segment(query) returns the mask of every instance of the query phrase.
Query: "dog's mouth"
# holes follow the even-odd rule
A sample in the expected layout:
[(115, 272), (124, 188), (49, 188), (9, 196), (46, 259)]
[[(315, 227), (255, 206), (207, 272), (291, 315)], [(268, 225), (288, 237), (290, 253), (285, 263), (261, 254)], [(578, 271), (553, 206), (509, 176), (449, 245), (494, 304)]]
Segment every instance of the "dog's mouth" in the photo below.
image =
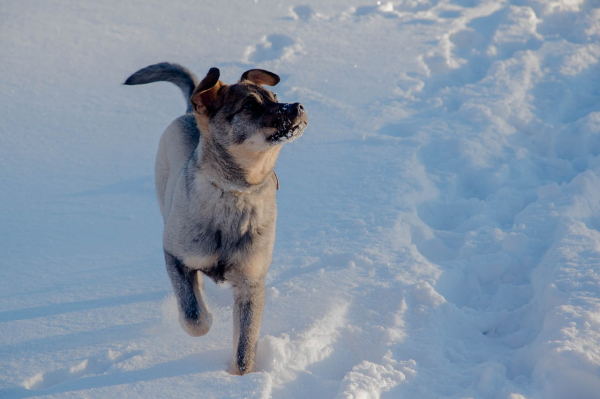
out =
[(308, 121), (302, 120), (296, 124), (289, 128), (284, 126), (275, 133), (271, 135), (266, 139), (268, 143), (274, 144), (291, 141), (301, 136), (308, 124)]
[(274, 144), (291, 141), (301, 136), (308, 124), (308, 120), (303, 106), (298, 103), (293, 104), (283, 104), (277, 111), (277, 131), (273, 134), (267, 137), (267, 142)]

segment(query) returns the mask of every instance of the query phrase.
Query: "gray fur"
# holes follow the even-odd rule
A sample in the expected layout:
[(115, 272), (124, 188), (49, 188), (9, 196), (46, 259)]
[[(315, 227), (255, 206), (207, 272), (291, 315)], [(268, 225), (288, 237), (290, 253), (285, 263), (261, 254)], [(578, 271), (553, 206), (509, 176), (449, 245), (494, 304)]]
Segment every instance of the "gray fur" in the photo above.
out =
[(173, 83), (179, 87), (182, 91), (187, 105), (186, 113), (192, 113), (192, 106), (190, 100), (193, 91), (198, 84), (198, 80), (196, 76), (188, 70), (180, 65), (171, 63), (164, 62), (148, 66), (138, 71), (129, 77), (124, 83), (126, 85), (135, 85), (144, 84), (161, 81), (165, 81)]
[(209, 311), (204, 298), (204, 287), (202, 274), (198, 271), (187, 268), (180, 260), (171, 254), (165, 251), (165, 259), (168, 274), (177, 294), (180, 318), (180, 323), (188, 334), (192, 336), (201, 336), (206, 334), (209, 330), (212, 324), (212, 316)]
[[(178, 303), (181, 326), (192, 336), (205, 335), (211, 327), (212, 318), (204, 299), (203, 274), (217, 282), (228, 281), (232, 285), (235, 302), (233, 316), (234, 353), (231, 368), (232, 374), (243, 374), (252, 371), (264, 305), (264, 279), (271, 262), (275, 237), (277, 180), (273, 170), (281, 145), (301, 135), (308, 122), (302, 105), (278, 104), (274, 95), (259, 85), (275, 83), (280, 79), (274, 74), (260, 70), (250, 70), (236, 85), (225, 85), (218, 81), (219, 71), (214, 67), (193, 93), (186, 88), (183, 95), (191, 94), (194, 113), (178, 117), (164, 132), (159, 143), (155, 172), (157, 197), (164, 222), (163, 244), (167, 269)], [(151, 79), (173, 81), (177, 79), (163, 74), (181, 74), (169, 64), (160, 64), (142, 69), (131, 76), (142, 76), (149, 83), (147, 71), (162, 71)]]

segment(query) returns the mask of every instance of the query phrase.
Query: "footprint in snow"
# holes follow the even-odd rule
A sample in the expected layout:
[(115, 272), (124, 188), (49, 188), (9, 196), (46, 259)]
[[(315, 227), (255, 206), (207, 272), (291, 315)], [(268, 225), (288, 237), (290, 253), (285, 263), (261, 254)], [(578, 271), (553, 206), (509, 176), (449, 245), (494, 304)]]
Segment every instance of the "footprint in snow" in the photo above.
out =
[(307, 21), (311, 20), (316, 14), (310, 6), (306, 5), (298, 5), (300, 6), (293, 7), (291, 11), (292, 11), (292, 17), (294, 20), (298, 20)]
[(384, 2), (378, 1), (376, 5), (360, 6), (355, 9), (354, 15), (359, 17), (371, 14), (379, 14), (388, 17), (397, 17), (398, 15), (394, 10), (394, 6), (392, 2)]
[(298, 54), (302, 54), (303, 50), (301, 45), (293, 39), (285, 35), (277, 34), (272, 34), (263, 37), (259, 43), (246, 49), (245, 62), (254, 64), (266, 61), (281, 60), (289, 60)]
[[(495, 61), (510, 59), (517, 51), (538, 49), (542, 43), (541, 37), (537, 31), (538, 20), (534, 11), (531, 7), (523, 6), (519, 7), (513, 6), (495, 9), (483, 4), (480, 8), (482, 14), (470, 19), (466, 19), (462, 22), (463, 26), (442, 35), (437, 48), (421, 57), (430, 74), (441, 75), (433, 80), (431, 87), (435, 89), (443, 88), (450, 82), (455, 85), (463, 85), (477, 82), (484, 78)], [(454, 15), (459, 11), (453, 10), (443, 10), (437, 16), (441, 18)], [(443, 81), (436, 84), (436, 80)]]
[(122, 353), (114, 352), (110, 350), (105, 357), (97, 358), (88, 358), (71, 367), (56, 370), (43, 373), (39, 373), (23, 382), (23, 386), (29, 390), (38, 390), (47, 389), (65, 382), (88, 376), (103, 374), (113, 366), (131, 358), (141, 355), (144, 351), (131, 351)]

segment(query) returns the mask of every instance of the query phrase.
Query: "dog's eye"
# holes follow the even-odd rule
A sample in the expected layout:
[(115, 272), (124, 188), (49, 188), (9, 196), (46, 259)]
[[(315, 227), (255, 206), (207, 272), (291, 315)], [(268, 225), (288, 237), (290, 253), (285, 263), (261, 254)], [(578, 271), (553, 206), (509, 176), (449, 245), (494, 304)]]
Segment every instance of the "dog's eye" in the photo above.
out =
[(253, 113), (255, 113), (259, 112), (261, 108), (261, 104), (254, 100), (249, 99), (248, 101), (247, 99), (243, 106), (243, 109), (249, 111)]

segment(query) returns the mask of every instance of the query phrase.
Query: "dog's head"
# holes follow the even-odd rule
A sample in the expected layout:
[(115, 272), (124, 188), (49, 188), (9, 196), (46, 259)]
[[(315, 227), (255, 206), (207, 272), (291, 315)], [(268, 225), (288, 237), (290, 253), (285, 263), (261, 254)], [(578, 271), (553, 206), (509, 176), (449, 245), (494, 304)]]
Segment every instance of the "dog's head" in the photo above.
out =
[(191, 99), (197, 118), (203, 127), (208, 128), (203, 132), (211, 135), (211, 139), (227, 148), (233, 146), (242, 146), (248, 150), (261, 152), (291, 141), (303, 134), (308, 122), (304, 107), (300, 104), (279, 103), (275, 94), (263, 87), (263, 85), (275, 86), (281, 78), (270, 72), (258, 69), (249, 70), (242, 75), (238, 83), (229, 86), (219, 80), (220, 74), (218, 68), (211, 68), (207, 75), (196, 88), (193, 93)]

